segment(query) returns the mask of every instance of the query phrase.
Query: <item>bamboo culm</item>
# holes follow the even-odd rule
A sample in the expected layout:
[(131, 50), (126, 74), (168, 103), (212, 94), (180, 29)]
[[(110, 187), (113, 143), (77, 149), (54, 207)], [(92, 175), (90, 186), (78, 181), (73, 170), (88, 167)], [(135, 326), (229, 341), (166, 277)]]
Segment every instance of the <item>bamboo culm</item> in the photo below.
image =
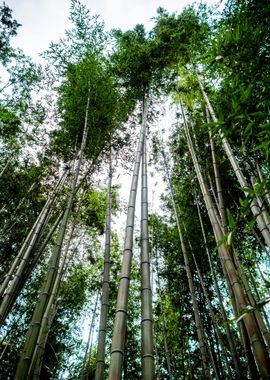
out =
[(199, 206), (197, 199), (196, 201), (197, 209), (202, 233), (206, 251), (209, 263), (210, 269), (214, 284), (215, 289), (219, 302), (222, 317), (225, 328), (226, 334), (230, 349), (235, 370), (236, 370), (237, 378), (240, 379), (242, 375), (242, 371), (238, 357), (234, 340), (232, 332), (230, 327), (228, 321), (225, 309), (220, 291), (214, 271), (213, 265), (207, 242), (206, 236)]
[[(12, 308), (16, 300), (23, 288), (33, 270), (37, 264), (41, 256), (55, 231), (62, 219), (64, 214), (64, 210), (62, 210), (57, 219), (51, 228), (43, 242), (40, 245), (38, 244), (41, 239), (41, 236), (37, 240), (35, 244), (27, 262), (23, 262), (23, 266), (16, 269), (14, 265), (13, 268), (17, 272), (13, 275), (15, 279), (12, 283), (8, 289), (8, 291), (3, 300), (1, 307), (4, 313), (3, 317), (3, 321), (5, 320)], [(84, 176), (80, 181), (76, 188), (75, 195), (78, 192), (86, 178), (86, 176), (94, 169), (92, 164)], [(60, 188), (65, 180), (62, 175), (61, 179), (62, 183), (61, 185), (58, 183), (58, 189), (55, 193), (60, 190)], [(48, 214), (45, 222), (42, 224), (45, 226), (49, 216)], [(50, 210), (49, 214), (52, 212)]]
[(44, 353), (51, 325), (52, 325), (54, 317), (56, 313), (57, 305), (57, 300), (59, 295), (60, 287), (64, 272), (68, 254), (69, 248), (73, 237), (76, 224), (76, 219), (74, 219), (71, 226), (68, 240), (65, 247), (62, 257), (62, 261), (57, 274), (47, 307), (45, 311), (42, 319), (40, 331), (35, 350), (33, 354), (28, 376), (29, 379), (38, 380), (40, 376), (41, 367)]
[[(4, 297), (3, 296), (7, 290), (12, 292), (12, 288), (13, 284), (18, 277), (23, 271), (27, 265), (28, 261), (38, 237), (39, 237), (45, 221), (59, 190), (63, 183), (64, 177), (65, 172), (58, 182), (44, 206), (40, 213), (27, 237), (24, 242), (19, 252), (15, 258), (1, 286), (0, 291), (0, 297)], [(3, 321), (4, 317), (4, 307), (2, 302), (0, 310), (0, 321)], [(8, 285), (16, 271), (15, 278), (10, 286)]]
[(58, 270), (62, 245), (64, 238), (67, 225), (76, 192), (76, 187), (80, 171), (81, 163), (83, 157), (83, 153), (86, 145), (88, 128), (88, 113), (90, 100), (88, 96), (87, 101), (82, 141), (73, 177), (69, 199), (65, 211), (58, 233), (55, 245), (49, 262), (47, 276), (42, 286), (38, 301), (31, 321), (21, 356), (15, 376), (15, 380), (26, 380), (29, 368), (36, 345), (39, 333), (43, 315), (45, 311), (51, 294)]
[(106, 339), (107, 325), (107, 320), (109, 308), (109, 298), (110, 276), (110, 262), (111, 240), (111, 216), (112, 194), (112, 152), (110, 152), (109, 172), (108, 187), (108, 191), (106, 211), (106, 219), (105, 242), (104, 269), (103, 274), (103, 279), (101, 301), (101, 306), (99, 327), (98, 340), (97, 354), (96, 363), (95, 380), (104, 380), (105, 358)]
[(109, 372), (109, 380), (120, 380), (122, 375), (122, 371), (124, 352), (125, 339), (127, 319), (127, 314), (128, 298), (130, 279), (131, 264), (133, 253), (133, 242), (134, 224), (136, 199), (139, 171), (144, 140), (146, 132), (146, 128), (147, 106), (145, 98), (143, 104), (142, 119), (142, 123), (138, 145), (133, 173), (128, 207), (124, 247), (122, 264), (119, 287), (117, 301), (115, 321), (114, 322), (113, 335), (111, 349), (111, 356)]
[(198, 339), (203, 367), (205, 379), (211, 379), (210, 371), (208, 364), (208, 358), (203, 329), (202, 323), (199, 312), (198, 304), (195, 295), (195, 291), (193, 283), (192, 276), (189, 264), (188, 256), (183, 236), (182, 230), (178, 213), (174, 197), (173, 189), (170, 177), (164, 150), (162, 148), (161, 152), (163, 157), (164, 162), (165, 172), (170, 190), (172, 203), (176, 221), (180, 241), (181, 249), (183, 254), (184, 260), (184, 264), (187, 276), (190, 293), (193, 309), (195, 320)]
[[(245, 195), (248, 196), (248, 192), (245, 189), (249, 187), (248, 183), (234, 155), (231, 147), (226, 137), (224, 137), (223, 132), (219, 129), (219, 133), (222, 140), (222, 145), (225, 152), (230, 162), (236, 176), (240, 185), (243, 189)], [(265, 242), (270, 250), (270, 231), (265, 222), (265, 218), (263, 216), (259, 206), (256, 197), (250, 202), (250, 207), (253, 214), (256, 218), (259, 229), (264, 238)], [(217, 123), (218, 121), (213, 108), (209, 99), (197, 74), (198, 85), (199, 84), (203, 97), (205, 101), (210, 114), (213, 121)]]
[[(265, 345), (260, 331), (255, 321), (253, 313), (246, 313), (243, 318), (244, 323), (250, 340), (250, 344), (252, 345), (257, 364), (261, 375), (263, 379), (268, 379), (270, 375), (270, 361), (268, 352)], [(210, 221), (211, 222), (215, 238), (217, 243), (221, 241), (223, 237), (222, 231), (220, 229), (213, 207), (213, 203), (208, 190), (205, 184), (189, 133), (188, 126), (183, 109), (182, 102), (180, 99), (180, 104), (184, 122), (184, 126), (188, 145), (196, 173), (207, 209)], [(231, 257), (225, 244), (223, 243), (218, 249), (221, 261), (225, 268), (229, 278), (230, 283), (232, 287), (238, 309), (238, 313), (242, 312), (249, 304), (246, 298), (242, 288), (239, 282), (237, 272)]]
[[(209, 137), (211, 149), (212, 160), (214, 172), (216, 186), (218, 202), (218, 208), (220, 212), (221, 220), (224, 229), (226, 230), (226, 217), (224, 201), (223, 197), (223, 193), (221, 185), (221, 178), (219, 169), (217, 161), (216, 151), (215, 150), (215, 146), (211, 130), (209, 128)], [(209, 123), (210, 121), (210, 117), (208, 108), (206, 107), (207, 122)]]
[(198, 275), (201, 286), (203, 290), (204, 295), (206, 299), (208, 307), (212, 321), (217, 338), (218, 343), (221, 349), (222, 355), (225, 362), (225, 363), (229, 377), (231, 380), (233, 378), (232, 375), (231, 369), (228, 360), (227, 355), (222, 339), (219, 328), (213, 308), (211, 303), (210, 298), (205, 286), (197, 261), (193, 252), (192, 253), (193, 261), (194, 261)]
[(28, 264), (24, 271), (19, 277), (18, 281), (13, 285), (12, 292), (12, 297), (10, 292), (9, 297), (5, 305), (5, 313), (7, 317), (9, 314), (17, 298), (21, 292), (30, 276), (37, 264), (40, 258), (52, 236), (61, 221), (63, 215), (62, 211), (54, 224), (51, 228), (42, 244), (33, 252), (31, 260)]
[(85, 353), (82, 366), (80, 380), (87, 380), (88, 378), (86, 367), (87, 362), (91, 357), (91, 353), (92, 339), (93, 331), (95, 326), (95, 322), (97, 311), (98, 302), (99, 298), (99, 292), (97, 292), (94, 308), (90, 325), (88, 337), (86, 347)]
[(146, 136), (145, 137), (143, 145), (142, 158), (141, 187), (141, 339), (142, 361), (142, 380), (154, 380), (155, 376), (155, 362), (154, 355), (153, 332), (152, 303), (152, 293), (150, 275), (149, 241), (148, 226), (148, 194), (147, 171), (147, 159)]
[(161, 291), (160, 281), (160, 277), (158, 264), (157, 251), (156, 253), (156, 264), (157, 278), (158, 292), (160, 295), (161, 314), (162, 318), (162, 331), (164, 344), (164, 348), (166, 360), (167, 365), (168, 373), (169, 380), (172, 380), (172, 375), (171, 362), (167, 336), (166, 329), (165, 319), (164, 315), (163, 302), (160, 291)]

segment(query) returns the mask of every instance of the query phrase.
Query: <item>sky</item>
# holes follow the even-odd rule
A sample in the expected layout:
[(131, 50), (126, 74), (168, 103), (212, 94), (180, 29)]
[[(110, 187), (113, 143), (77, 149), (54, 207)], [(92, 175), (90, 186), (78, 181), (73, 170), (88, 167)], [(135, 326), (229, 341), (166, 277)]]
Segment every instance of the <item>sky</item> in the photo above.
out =
[[(22, 26), (19, 28), (17, 37), (13, 38), (13, 45), (22, 48), (26, 54), (31, 56), (35, 61), (39, 61), (39, 53), (47, 49), (51, 40), (57, 42), (60, 37), (64, 35), (64, 30), (70, 26), (68, 19), (69, 13), (70, 0), (5, 0), (6, 4), (13, 10), (13, 16)], [(192, 0), (92, 0), (81, 0), (93, 14), (100, 15), (101, 20), (104, 20), (106, 29), (119, 28), (124, 30), (131, 29), (138, 23), (143, 23), (147, 29), (151, 29), (151, 18), (155, 17), (157, 8), (160, 6), (166, 9), (170, 12), (179, 12), (187, 5), (192, 3)], [(217, 3), (217, 0), (204, 0), (209, 4)]]

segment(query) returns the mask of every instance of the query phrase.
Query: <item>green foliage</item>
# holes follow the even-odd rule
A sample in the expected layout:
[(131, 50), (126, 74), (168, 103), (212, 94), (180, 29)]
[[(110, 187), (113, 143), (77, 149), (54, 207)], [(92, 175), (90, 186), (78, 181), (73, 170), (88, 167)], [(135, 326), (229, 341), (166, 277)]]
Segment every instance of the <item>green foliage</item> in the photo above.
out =
[(58, 103), (62, 121), (60, 123), (61, 128), (52, 132), (52, 145), (57, 154), (61, 154), (66, 160), (72, 159), (72, 153), (78, 150), (80, 146), (85, 122), (87, 101), (89, 96), (88, 125), (87, 145), (84, 152), (86, 157), (93, 160), (97, 158), (105, 147), (109, 145), (114, 131), (126, 119), (126, 108), (121, 98), (114, 85), (114, 80), (109, 71), (105, 61), (89, 52), (81, 62), (76, 64), (70, 64), (65, 74), (65, 80), (59, 89), (59, 98)]
[[(8, 79), (5, 85), (1, 89), (1, 93), (8, 88), (12, 90), (12, 98), (14, 103), (15, 98), (18, 104), (19, 99), (25, 101), (27, 97), (31, 97), (31, 92), (34, 88), (41, 80), (43, 74), (41, 67), (35, 64), (30, 57), (26, 56), (21, 49), (17, 49), (14, 54), (6, 69), (8, 75)], [(6, 95), (6, 103), (11, 98)]]
[(185, 65), (194, 62), (197, 51), (201, 49), (205, 42), (209, 31), (208, 23), (202, 18), (204, 9), (203, 5), (197, 12), (193, 6), (190, 6), (186, 8), (179, 14), (174, 13), (170, 15), (165, 9), (161, 8), (158, 9), (158, 15), (155, 19), (155, 25), (152, 32), (155, 40), (155, 47), (153, 54), (156, 59), (160, 60), (160, 65), (172, 66)]
[[(96, 190), (92, 188), (86, 190), (83, 197), (81, 209), (80, 217), (84, 225), (91, 228), (95, 228), (98, 234), (102, 235), (105, 231), (106, 208), (107, 204), (108, 189), (106, 188), (100, 190)], [(119, 206), (118, 193), (117, 194), (118, 187), (114, 187), (112, 190), (112, 206), (111, 208), (112, 214), (119, 210)]]
[(120, 79), (120, 84), (125, 90), (129, 92), (131, 97), (141, 100), (145, 94), (149, 93), (150, 89), (154, 90), (158, 92), (171, 80), (175, 74), (171, 69), (179, 66), (179, 59), (182, 64), (186, 64), (191, 62), (193, 55), (195, 45), (202, 44), (207, 32), (207, 24), (200, 19), (199, 13), (195, 12), (193, 7), (186, 8), (180, 15), (173, 14), (169, 15), (162, 7), (158, 11), (158, 15), (155, 19), (155, 26), (151, 32), (147, 33), (143, 25), (139, 24), (132, 30), (125, 32), (118, 30), (114, 30), (113, 34), (115, 38), (117, 50), (112, 55), (113, 68), (116, 74)]
[(58, 74), (63, 75), (70, 64), (75, 64), (82, 61), (87, 53), (90, 51), (95, 54), (101, 53), (106, 46), (108, 41), (108, 37), (104, 30), (104, 23), (99, 20), (99, 16), (91, 14), (87, 7), (78, 0), (71, 0), (70, 13), (70, 20), (72, 23), (73, 27), (65, 32), (65, 37), (61, 38), (58, 43), (51, 42), (49, 49), (44, 53), (44, 57), (53, 65)]
[(219, 107), (219, 117), (225, 119), (229, 133), (237, 140), (240, 133), (243, 139), (239, 143), (242, 147), (251, 150), (260, 150), (267, 158), (269, 154), (269, 122), (268, 118), (269, 110), (269, 57), (268, 53), (269, 35), (268, 25), (270, 20), (270, 6), (263, 1), (256, 1), (228, 0), (212, 40), (212, 47), (207, 54), (211, 62), (211, 71), (213, 76), (221, 75), (220, 90), (217, 95), (217, 100)]
[(123, 33), (121, 30), (114, 30), (113, 33), (117, 45), (117, 49), (111, 57), (114, 71), (121, 80), (120, 85), (136, 99), (142, 99), (143, 95), (149, 91), (152, 80), (154, 76), (155, 68), (155, 60), (151, 53), (151, 43), (143, 25), (138, 24), (134, 29)]
[(0, 7), (0, 59), (1, 63), (5, 65), (9, 62), (10, 58), (13, 54), (13, 50), (10, 44), (10, 38), (17, 35), (17, 30), (20, 25), (17, 21), (12, 18), (12, 11), (3, 1), (3, 3)]
[(8, 141), (10, 141), (15, 137), (17, 136), (21, 129), (21, 122), (17, 115), (13, 112), (9, 111), (5, 108), (4, 107), (0, 107), (0, 136), (4, 143)]
[[(0, 99), (1, 103), (0, 112), (0, 143), (8, 150), (13, 152), (23, 145), (29, 137), (30, 133), (23, 135), (25, 124), (36, 125), (43, 121), (44, 111), (39, 103), (35, 104), (32, 99), (32, 91), (40, 82), (42, 75), (42, 71), (40, 67), (33, 63), (32, 59), (26, 56), (21, 49), (15, 49), (11, 47), (10, 42), (11, 37), (16, 36), (19, 25), (16, 20), (12, 20), (12, 12), (10, 8), (4, 4), (0, 7), (0, 61), (4, 74), (0, 81), (5, 80), (0, 87)], [(20, 142), (17, 141), (20, 136)]]
[(42, 185), (43, 167), (35, 165), (33, 163), (25, 161), (22, 164), (10, 162), (7, 168), (2, 174), (0, 178), (0, 197), (1, 209), (0, 213), (1, 217), (0, 227), (2, 232), (0, 239), (1, 265), (1, 276), (3, 274), (19, 249), (24, 239), (27, 235), (36, 218), (44, 204), (46, 198), (44, 192), (44, 188)]

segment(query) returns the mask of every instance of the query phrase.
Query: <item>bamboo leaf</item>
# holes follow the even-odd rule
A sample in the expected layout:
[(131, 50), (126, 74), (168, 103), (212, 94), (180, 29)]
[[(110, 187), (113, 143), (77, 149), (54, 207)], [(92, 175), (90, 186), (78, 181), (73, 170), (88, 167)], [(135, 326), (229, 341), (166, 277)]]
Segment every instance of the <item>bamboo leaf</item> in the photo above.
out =
[(254, 311), (259, 308), (263, 307), (265, 305), (270, 302), (270, 296), (268, 296), (261, 300), (260, 300), (253, 306), (248, 305), (245, 309), (243, 309), (241, 313), (240, 313), (236, 316), (228, 321), (228, 323), (237, 323), (243, 319), (245, 315)]
[(228, 235), (227, 241), (227, 245), (230, 246), (231, 246), (232, 242), (233, 233), (231, 230)]
[(230, 228), (234, 228), (236, 225), (236, 223), (234, 219), (232, 214), (231, 213), (229, 209), (226, 209), (227, 213), (227, 214), (229, 225)]

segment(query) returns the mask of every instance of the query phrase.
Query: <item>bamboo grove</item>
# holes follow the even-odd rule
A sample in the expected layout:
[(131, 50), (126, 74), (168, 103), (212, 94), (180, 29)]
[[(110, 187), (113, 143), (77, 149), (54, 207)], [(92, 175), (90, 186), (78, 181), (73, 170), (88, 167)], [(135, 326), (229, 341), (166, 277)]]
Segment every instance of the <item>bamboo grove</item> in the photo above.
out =
[[(113, 380), (270, 379), (269, 267), (270, 247), (269, 85), (270, 81), (269, 40), (270, 5), (262, 0), (229, 0), (220, 8), (196, 3), (172, 14), (158, 7), (150, 32), (141, 23), (126, 32), (118, 29), (107, 32), (104, 23), (77, 0), (70, 0), (70, 19), (73, 25), (58, 42), (52, 42), (43, 54), (44, 66), (35, 64), (22, 50), (13, 47), (12, 39), (21, 29), (5, 2), (0, 7), (0, 59), (4, 74), (0, 94), (0, 200), (0, 277), (0, 377), (4, 379), (28, 380), (48, 379)], [(129, 198), (126, 203), (120, 196), (128, 188), (118, 180), (124, 176), (129, 178)], [(164, 122), (165, 104), (170, 104), (171, 122)]]

